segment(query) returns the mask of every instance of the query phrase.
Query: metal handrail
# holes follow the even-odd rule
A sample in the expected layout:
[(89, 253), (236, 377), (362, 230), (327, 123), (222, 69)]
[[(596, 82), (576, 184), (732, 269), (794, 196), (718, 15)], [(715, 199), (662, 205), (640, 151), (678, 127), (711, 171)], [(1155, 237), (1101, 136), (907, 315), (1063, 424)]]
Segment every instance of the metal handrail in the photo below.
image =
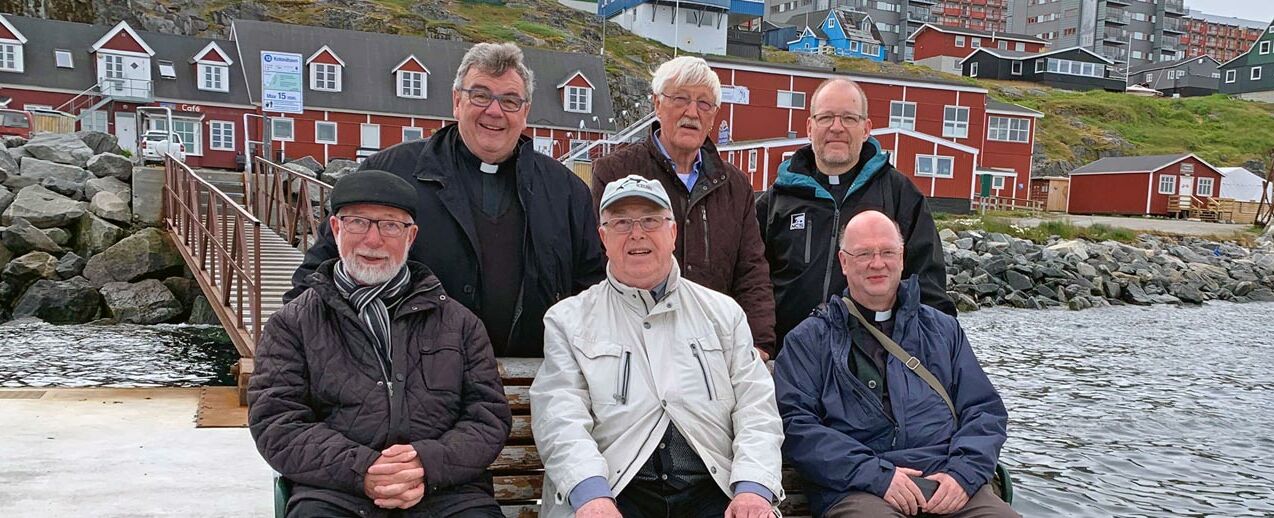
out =
[(652, 111), (611, 138), (595, 140), (586, 145), (571, 150), (558, 158), (558, 162), (567, 163), (580, 160), (589, 155), (592, 150), (599, 146), (608, 146), (629, 143), (638, 139), (655, 120), (656, 114)]
[(246, 204), (254, 215), (263, 221), (287, 242), (304, 252), (314, 243), (318, 241), (320, 224), (327, 209), (327, 201), (332, 189), (331, 185), (284, 167), (261, 157), (253, 157), (253, 167), (246, 179), (245, 192), (247, 196)]
[(167, 153), (164, 158), (163, 217), (164, 224), (178, 237), (174, 240), (205, 293), (212, 293), (217, 300), (210, 301), (213, 311), (228, 330), (232, 341), (243, 357), (252, 358), (254, 345), (260, 341), (262, 326), (261, 283), (261, 221), (209, 182), (197, 176), (190, 167)]
[(56, 108), (55, 110), (70, 113), (74, 113), (78, 108), (84, 106), (78, 103), (81, 99), (91, 99), (97, 97), (101, 97), (102, 93), (100, 89), (101, 84), (99, 83), (86, 89)]

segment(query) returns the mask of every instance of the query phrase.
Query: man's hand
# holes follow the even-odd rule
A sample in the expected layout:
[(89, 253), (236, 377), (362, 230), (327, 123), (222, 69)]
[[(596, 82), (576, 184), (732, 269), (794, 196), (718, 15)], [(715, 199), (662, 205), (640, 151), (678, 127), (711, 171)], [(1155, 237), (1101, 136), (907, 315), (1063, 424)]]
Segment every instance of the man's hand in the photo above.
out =
[(938, 482), (939, 486), (928, 503), (922, 506), (923, 510), (928, 513), (943, 515), (957, 512), (963, 509), (969, 500), (969, 496), (957, 481), (947, 473), (938, 473), (924, 478)]
[(770, 518), (774, 516), (774, 512), (769, 502), (759, 495), (749, 492), (741, 492), (733, 498), (725, 513), (724, 518)]
[(909, 476), (919, 476), (923, 473), (913, 469), (902, 467), (896, 467), (890, 485), (883, 499), (893, 507), (905, 515), (912, 516), (916, 515), (925, 503), (922, 492), (915, 483), (910, 480)]
[(769, 361), (771, 359), (769, 354), (765, 351), (758, 347), (757, 346), (756, 351), (762, 363)]
[(365, 479), (364, 490), (368, 497), (372, 499), (377, 506), (384, 508), (409, 508), (418, 503), (424, 496), (424, 469), (418, 458), (415, 449), (409, 445), (394, 445), (384, 451), (369, 469)]
[(585, 503), (575, 514), (576, 518), (622, 518), (622, 515), (618, 509), (613, 499), (609, 498), (596, 498)]

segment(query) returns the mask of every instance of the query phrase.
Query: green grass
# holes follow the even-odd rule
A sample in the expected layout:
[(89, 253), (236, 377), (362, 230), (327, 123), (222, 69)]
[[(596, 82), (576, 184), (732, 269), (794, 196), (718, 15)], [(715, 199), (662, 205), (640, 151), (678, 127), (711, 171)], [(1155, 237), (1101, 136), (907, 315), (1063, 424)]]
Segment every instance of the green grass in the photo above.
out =
[(1054, 235), (1063, 239), (1080, 239), (1099, 242), (1109, 240), (1125, 243), (1133, 243), (1137, 241), (1137, 233), (1133, 231), (1101, 224), (1095, 224), (1087, 227), (1074, 225), (1064, 221), (1046, 221), (1035, 227), (1023, 227), (1012, 223), (1001, 214), (963, 216), (946, 214), (934, 214), (934, 220), (939, 229), (950, 229), (957, 232), (965, 230), (971, 230), (989, 233), (1000, 233), (1042, 244), (1047, 243)]
[(525, 33), (547, 40), (562, 40), (567, 36), (560, 30), (540, 24), (522, 20), (513, 23), (513, 27)]

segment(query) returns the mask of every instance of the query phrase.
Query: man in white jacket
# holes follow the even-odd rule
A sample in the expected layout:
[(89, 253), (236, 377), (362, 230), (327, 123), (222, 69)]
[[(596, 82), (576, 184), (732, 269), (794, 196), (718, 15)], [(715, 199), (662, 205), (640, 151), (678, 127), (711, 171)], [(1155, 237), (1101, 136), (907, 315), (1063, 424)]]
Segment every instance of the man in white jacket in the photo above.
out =
[(607, 280), (553, 306), (545, 315), (545, 358), (531, 388), (532, 428), (546, 471), (541, 517), (701, 517), (760, 518), (774, 516), (774, 505), (784, 497), (781, 485), (782, 424), (775, 405), (773, 381), (757, 355), (744, 312), (731, 298), (682, 278), (673, 255), (677, 230), (667, 192), (659, 182), (633, 175), (608, 184), (601, 198), (599, 231), (609, 260)]

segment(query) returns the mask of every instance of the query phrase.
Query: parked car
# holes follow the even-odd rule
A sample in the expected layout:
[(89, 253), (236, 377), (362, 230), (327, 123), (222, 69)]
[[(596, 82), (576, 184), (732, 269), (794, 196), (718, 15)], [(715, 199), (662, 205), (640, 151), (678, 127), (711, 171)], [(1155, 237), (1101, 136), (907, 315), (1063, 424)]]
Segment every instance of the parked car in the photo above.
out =
[(165, 154), (171, 154), (180, 160), (185, 161), (186, 157), (185, 153), (186, 148), (179, 134), (157, 130), (149, 130), (143, 134), (140, 145), (141, 155), (143, 163), (156, 162), (163, 162)]
[(30, 113), (18, 110), (0, 109), (0, 135), (14, 135), (28, 139), (30, 138), (32, 122)]

